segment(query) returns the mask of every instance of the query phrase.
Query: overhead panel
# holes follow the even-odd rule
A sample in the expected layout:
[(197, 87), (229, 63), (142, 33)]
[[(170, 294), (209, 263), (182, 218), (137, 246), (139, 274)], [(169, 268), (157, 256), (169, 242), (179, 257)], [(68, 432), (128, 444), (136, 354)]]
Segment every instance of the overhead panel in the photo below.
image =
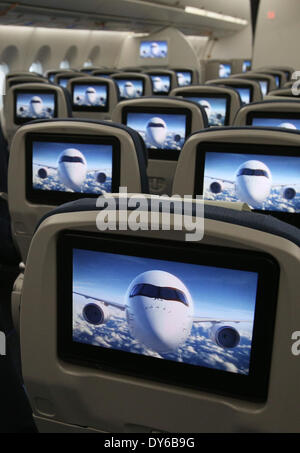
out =
[(184, 1), (166, 0), (157, 1), (141, 0), (87, 0), (83, 2), (78, 0), (27, 0), (21, 1), (0, 1), (0, 24), (7, 24), (70, 28), (79, 28), (99, 30), (114, 30), (144, 32), (151, 33), (165, 27), (175, 27), (187, 34), (198, 35), (207, 35), (213, 33), (216, 38), (242, 30), (243, 25), (236, 24), (188, 13), (184, 9), (186, 5), (195, 6), (195, 0)]

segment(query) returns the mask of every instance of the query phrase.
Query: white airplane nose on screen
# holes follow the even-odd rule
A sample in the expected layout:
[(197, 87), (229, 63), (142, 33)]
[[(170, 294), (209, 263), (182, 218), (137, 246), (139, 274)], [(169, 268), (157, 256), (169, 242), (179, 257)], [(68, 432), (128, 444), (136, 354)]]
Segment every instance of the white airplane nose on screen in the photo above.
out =
[(185, 342), (191, 330), (192, 325), (193, 307), (193, 303), (192, 298), (188, 290), (181, 280), (174, 275), (164, 271), (154, 270), (145, 272), (139, 275), (131, 282), (126, 295), (126, 303), (128, 307), (127, 314), (128, 325), (132, 336), (137, 339), (146, 346), (159, 353), (165, 353), (177, 350), (180, 345)]
[(85, 159), (83, 155), (79, 150), (70, 148), (63, 151), (60, 155), (58, 161), (58, 171), (59, 177), (62, 183), (68, 188), (76, 192), (81, 191), (81, 187), (85, 180), (87, 171), (87, 164)]
[(30, 101), (30, 107), (31, 111), (34, 116), (39, 115), (42, 113), (43, 109), (43, 103), (42, 99), (38, 96), (34, 96)]
[(148, 142), (152, 145), (158, 148), (162, 146), (166, 139), (168, 130), (165, 121), (158, 117), (154, 117), (147, 123), (146, 130), (146, 137)]
[(248, 161), (242, 164), (237, 171), (236, 176), (236, 190), (238, 198), (242, 201), (254, 207), (260, 207), (262, 203), (266, 201), (270, 193), (272, 184), (272, 178), (270, 170), (263, 162), (252, 160), (253, 161)]

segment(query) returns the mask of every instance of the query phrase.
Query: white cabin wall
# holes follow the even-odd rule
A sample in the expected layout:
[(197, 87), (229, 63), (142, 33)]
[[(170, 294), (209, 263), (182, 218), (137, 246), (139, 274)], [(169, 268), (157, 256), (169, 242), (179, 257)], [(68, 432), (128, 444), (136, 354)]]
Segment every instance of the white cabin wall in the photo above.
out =
[(208, 44), (209, 38), (208, 36), (185, 36), (188, 41), (192, 46), (197, 56), (198, 60), (200, 60), (204, 59), (206, 49)]
[(81, 68), (92, 52), (94, 58), (93, 65), (98, 66), (115, 66), (124, 39), (129, 33), (104, 31), (73, 30), (12, 26), (0, 26), (0, 63), (6, 63), (10, 66), (10, 71), (28, 70), (31, 64), (38, 56), (42, 61), (44, 71), (59, 68), (59, 64), (65, 57), (68, 53), (72, 56), (70, 63), (73, 68)]
[(251, 26), (249, 23), (243, 30), (226, 37), (219, 39), (215, 42), (213, 46), (208, 46), (209, 51), (211, 49), (210, 55), (205, 54), (205, 58), (216, 59), (252, 59), (252, 33)]
[[(300, 12), (300, 0), (261, 0), (257, 23), (256, 36), (254, 50), (254, 57), (253, 66), (256, 67), (271, 65), (285, 65), (294, 67), (295, 69), (299, 69), (299, 50), (300, 30), (299, 26)], [(268, 12), (275, 12), (275, 18), (271, 20), (268, 16)]]
[[(120, 56), (117, 67), (150, 65), (161, 66), (180, 67), (193, 68), (199, 71), (199, 61), (193, 47), (185, 35), (176, 29), (172, 28), (168, 28), (158, 33), (155, 33), (145, 37), (129, 36), (125, 41), (121, 50)], [(143, 59), (139, 58), (139, 52), (140, 42), (144, 40), (167, 40), (169, 45), (168, 50), (168, 59)]]

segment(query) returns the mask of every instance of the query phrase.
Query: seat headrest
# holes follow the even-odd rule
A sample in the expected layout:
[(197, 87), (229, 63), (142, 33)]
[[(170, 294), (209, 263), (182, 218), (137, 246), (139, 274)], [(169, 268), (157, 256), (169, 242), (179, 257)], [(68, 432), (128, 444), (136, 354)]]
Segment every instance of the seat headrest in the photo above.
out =
[[(271, 216), (265, 216), (261, 214), (252, 212), (235, 210), (213, 205), (204, 204), (204, 218), (241, 226), (268, 233), (287, 239), (300, 247), (300, 234), (297, 228), (279, 220)], [(49, 218), (58, 214), (77, 212), (100, 211), (108, 206), (101, 207), (97, 206), (96, 200), (92, 199), (82, 199), (62, 205), (54, 209), (43, 216), (37, 226), (36, 231), (42, 223)], [(163, 205), (159, 206), (153, 206), (150, 197), (147, 201), (147, 208), (148, 212), (164, 212)], [(193, 217), (197, 217), (197, 207), (195, 202), (191, 201), (191, 207), (189, 211)], [(117, 210), (122, 210), (125, 205), (121, 205), (119, 196), (115, 195), (116, 206)], [(125, 208), (129, 211), (133, 211), (137, 208), (132, 206)], [(171, 206), (170, 213), (174, 215), (174, 206)], [(139, 201), (138, 193), (134, 200)], [(145, 207), (144, 203), (141, 203), (142, 209)], [(184, 215), (184, 209), (181, 214)], [(176, 214), (179, 214), (176, 209)]]
[[(208, 113), (209, 120), (209, 124), (213, 126), (214, 125), (223, 126), (232, 124), (235, 117), (236, 113), (241, 106), (241, 101), (238, 93), (233, 89), (224, 87), (205, 85), (198, 85), (196, 86), (191, 86), (179, 88), (172, 91), (170, 95), (175, 96), (193, 99), (203, 105)], [(222, 102), (222, 105), (220, 109), (220, 102)]]
[[(298, 128), (293, 123), (293, 119), (299, 121), (300, 100), (294, 99), (295, 100), (289, 99), (287, 100), (278, 98), (274, 100), (272, 99), (257, 103), (252, 103), (243, 107), (238, 111), (233, 126), (240, 127), (253, 124), (256, 125), (279, 127), (283, 127)], [(268, 119), (272, 118), (273, 124), (268, 124), (263, 122), (264, 117), (268, 123)], [(252, 123), (253, 119), (259, 117), (260, 124)], [(294, 119), (292, 117), (294, 113)]]
[[(137, 132), (120, 124), (90, 120), (69, 119), (33, 121), (19, 128), (11, 145), (10, 161), (8, 179), (9, 206), (11, 211), (12, 230), (25, 260), (31, 236), (39, 219), (54, 206), (64, 203), (66, 199), (72, 200), (86, 196), (95, 197), (103, 192), (117, 192), (120, 186), (126, 187), (129, 192), (145, 193), (149, 192), (146, 169), (147, 165), (147, 153), (143, 140)], [(74, 176), (69, 172), (73, 169), (62, 165), (57, 161), (64, 162), (78, 162)], [(66, 157), (63, 161), (61, 156)], [(15, 184), (16, 179), (19, 183)]]
[(49, 119), (58, 117), (66, 118), (71, 115), (69, 100), (68, 96), (64, 90), (60, 87), (55, 85), (44, 83), (35, 83), (31, 82), (13, 86), (9, 88), (7, 92), (3, 110), (3, 127), (4, 133), (9, 143), (10, 143), (15, 133), (19, 126), (33, 120), (43, 118)]

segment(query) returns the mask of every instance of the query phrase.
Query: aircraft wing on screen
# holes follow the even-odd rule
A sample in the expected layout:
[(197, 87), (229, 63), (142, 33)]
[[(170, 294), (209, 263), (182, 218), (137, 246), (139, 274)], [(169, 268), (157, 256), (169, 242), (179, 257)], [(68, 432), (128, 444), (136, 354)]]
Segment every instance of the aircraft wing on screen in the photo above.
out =
[(118, 309), (124, 311), (126, 310), (126, 305), (119, 304), (115, 302), (108, 301), (92, 296), (86, 294), (73, 291), (73, 294), (75, 294), (85, 298), (86, 299), (91, 299), (101, 303), (106, 306), (110, 306)]
[(220, 182), (232, 184), (232, 185), (236, 183), (233, 181), (220, 178), (210, 177), (212, 176), (206, 176), (206, 174), (204, 178), (211, 179), (213, 181), (219, 182), (220, 180)]
[(51, 166), (45, 164), (35, 163), (34, 161), (33, 165), (43, 168), (51, 169), (53, 170), (57, 170), (57, 167)]
[(193, 317), (193, 322), (196, 323), (209, 323), (213, 324), (230, 323), (234, 323), (238, 324), (243, 323), (250, 323), (253, 321), (247, 320), (228, 319), (217, 318), (213, 318), (197, 317)]

